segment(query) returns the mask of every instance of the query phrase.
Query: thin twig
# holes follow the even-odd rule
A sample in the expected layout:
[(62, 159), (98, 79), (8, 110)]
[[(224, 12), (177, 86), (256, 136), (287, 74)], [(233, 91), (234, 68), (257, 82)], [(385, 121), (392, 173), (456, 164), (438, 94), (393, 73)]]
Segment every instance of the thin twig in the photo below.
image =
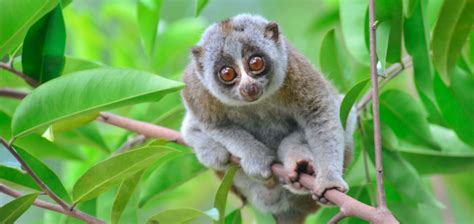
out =
[[(50, 203), (39, 199), (36, 199), (33, 205), (42, 208), (53, 211), (82, 220), (88, 223), (95, 224), (104, 224), (105, 222), (98, 219), (94, 217), (80, 211), (76, 210), (63, 209), (61, 206), (53, 204)], [(4, 185), (0, 185), (0, 192), (15, 198), (23, 196), (22, 195), (21, 193), (9, 188), (8, 187)]]
[(61, 206), (64, 210), (68, 210), (70, 209), (68, 205), (60, 198), (53, 192), (48, 187), (36, 174), (29, 166), (21, 157), (12, 146), (8, 143), (2, 138), (0, 138), (0, 141), (3, 146), (10, 152), (21, 165), (25, 171), (29, 174), (42, 190), (52, 199)]
[(333, 218), (330, 218), (332, 219), (328, 221), (328, 224), (336, 224), (340, 221), (346, 217), (346, 215), (342, 212), (337, 213)]
[(1, 89), (0, 90), (0, 96), (11, 98), (18, 99), (24, 99), (22, 98), (26, 97), (27, 93), (13, 89), (7, 88), (3, 88)]
[(369, 15), (370, 37), (370, 56), (371, 72), (372, 94), (372, 109), (374, 124), (374, 138), (376, 171), (377, 193), (377, 200), (379, 208), (386, 208), (386, 201), (384, 187), (384, 182), (382, 160), (382, 149), (380, 127), (379, 101), (377, 68), (376, 66), (377, 62), (376, 51), (376, 33), (375, 10), (375, 0), (369, 0)]
[[(379, 82), (378, 88), (380, 89), (381, 88), (391, 80), (396, 77), (403, 71), (408, 68), (412, 67), (412, 61), (410, 56), (405, 56), (402, 60), (401, 62), (393, 64), (388, 68), (384, 71), (383, 77)], [(372, 89), (369, 89), (367, 93), (363, 96), (357, 105), (357, 109), (359, 110), (365, 107), (370, 101), (372, 97)]]
[(445, 185), (444, 181), (441, 176), (434, 176), (430, 178), (432, 183), (434, 193), (437, 199), (439, 200), (444, 204), (446, 208), (442, 209), (441, 216), (442, 214), (443, 222), (445, 224), (454, 224), (455, 222), (453, 215), (452, 207), (450, 205), (449, 199), (447, 194)]
[(39, 86), (39, 82), (35, 80), (18, 70), (14, 68), (10, 65), (2, 62), (0, 62), (0, 68), (4, 69), (16, 75), (21, 78), (29, 84), (30, 86), (35, 87)]
[[(324, 197), (334, 204), (340, 207), (341, 212), (346, 216), (354, 216), (371, 222), (377, 224), (389, 224), (398, 223), (391, 213), (384, 209), (379, 209), (365, 204), (337, 190), (333, 189), (325, 192)], [(147, 123), (108, 113), (101, 113), (98, 119), (99, 120), (108, 124), (130, 130), (148, 137), (177, 141), (178, 144), (186, 145), (179, 132), (174, 130)], [(302, 186), (308, 189), (313, 189), (314, 177), (306, 174), (301, 174), (299, 180)], [(275, 164), (271, 167), (273, 172), (276, 176), (284, 179), (287, 178), (288, 174), (287, 170), (280, 164)], [(235, 157), (231, 157), (233, 162), (238, 163), (239, 159)]]
[(135, 137), (131, 138), (121, 145), (114, 153), (121, 153), (128, 150), (129, 149), (145, 142), (147, 138), (143, 135), (139, 134), (141, 135), (133, 136)]

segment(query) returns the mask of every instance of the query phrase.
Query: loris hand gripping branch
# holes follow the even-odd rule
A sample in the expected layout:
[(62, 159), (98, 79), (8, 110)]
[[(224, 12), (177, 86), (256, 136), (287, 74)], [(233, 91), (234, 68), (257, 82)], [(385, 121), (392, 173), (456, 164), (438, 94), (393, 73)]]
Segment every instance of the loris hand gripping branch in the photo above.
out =
[(187, 86), (182, 93), (187, 110), (182, 129), (183, 137), (188, 144), (193, 147), (200, 162), (206, 166), (218, 170), (226, 169), (231, 154), (240, 157), (242, 169), (238, 171), (234, 179), (234, 186), (256, 207), (265, 212), (271, 212), (279, 223), (301, 223), (310, 212), (314, 211), (317, 207), (308, 192), (292, 182), (298, 178), (291, 178), (284, 183), (271, 187), (266, 187), (263, 181), (271, 177), (271, 163), (280, 162), (295, 176), (296, 169), (306, 162), (308, 170), (315, 170), (315, 183), (316, 189), (314, 193), (321, 203), (327, 201), (322, 196), (326, 190), (334, 188), (346, 193), (348, 187), (342, 176), (344, 165), (350, 160), (352, 149), (352, 133), (354, 129), (355, 114), (351, 113), (346, 131), (342, 127), (339, 118), (340, 97), (328, 81), (312, 67), (306, 58), (294, 49), (280, 32), (278, 25), (259, 16), (243, 14), (212, 25), (207, 28), (198, 44), (192, 50), (192, 61), (185, 71), (184, 80)]

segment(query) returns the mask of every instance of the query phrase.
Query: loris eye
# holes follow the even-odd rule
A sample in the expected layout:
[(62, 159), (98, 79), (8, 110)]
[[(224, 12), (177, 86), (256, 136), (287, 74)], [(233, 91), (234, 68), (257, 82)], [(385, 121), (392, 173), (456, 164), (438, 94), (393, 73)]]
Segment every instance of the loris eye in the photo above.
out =
[(264, 61), (262, 57), (258, 56), (253, 56), (255, 57), (251, 57), (248, 63), (250, 70), (254, 72), (261, 72), (264, 68)]
[(219, 77), (224, 83), (228, 84), (232, 84), (236, 78), (237, 76), (235, 70), (231, 67), (226, 66), (221, 69), (219, 73)]

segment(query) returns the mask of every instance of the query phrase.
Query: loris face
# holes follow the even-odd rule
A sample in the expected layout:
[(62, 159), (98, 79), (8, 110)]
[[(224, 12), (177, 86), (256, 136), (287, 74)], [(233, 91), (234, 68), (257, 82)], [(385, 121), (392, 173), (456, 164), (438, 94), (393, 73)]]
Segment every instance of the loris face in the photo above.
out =
[(194, 65), (201, 81), (211, 94), (225, 104), (238, 106), (248, 104), (256, 103), (276, 92), (281, 86), (285, 78), (287, 66), (287, 49), (281, 35), (277, 24), (266, 20), (263, 17), (244, 14), (236, 16), (224, 21), (212, 25), (207, 28), (198, 44), (192, 50)]

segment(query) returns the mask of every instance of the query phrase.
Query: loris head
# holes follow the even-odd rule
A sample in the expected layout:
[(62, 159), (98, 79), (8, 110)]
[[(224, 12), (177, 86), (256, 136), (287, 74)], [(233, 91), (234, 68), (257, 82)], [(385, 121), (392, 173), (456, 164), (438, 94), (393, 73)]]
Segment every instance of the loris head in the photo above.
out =
[(201, 81), (211, 94), (225, 104), (235, 106), (250, 104), (258, 102), (276, 92), (282, 85), (286, 75), (288, 57), (285, 42), (279, 31), (278, 25), (261, 17), (247, 14), (242, 14), (209, 26), (204, 33), (201, 40), (192, 50), (193, 63)]

